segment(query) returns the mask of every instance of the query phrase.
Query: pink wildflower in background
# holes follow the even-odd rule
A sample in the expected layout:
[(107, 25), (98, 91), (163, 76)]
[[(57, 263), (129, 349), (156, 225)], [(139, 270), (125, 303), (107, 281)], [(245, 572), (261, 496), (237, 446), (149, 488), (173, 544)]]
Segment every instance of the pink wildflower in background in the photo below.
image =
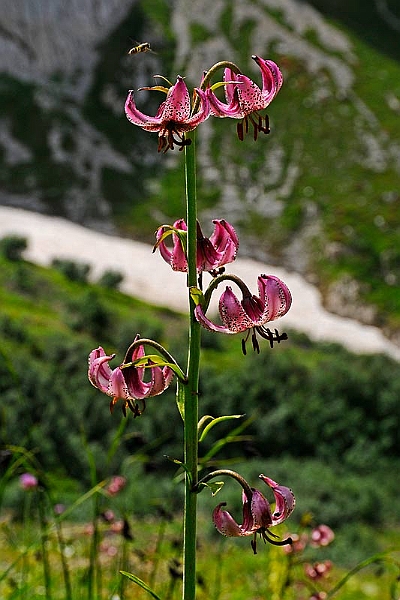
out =
[(26, 491), (34, 489), (38, 487), (38, 480), (35, 475), (34, 475), (30, 473), (24, 473), (19, 478), (21, 486)]
[(109, 484), (106, 488), (106, 492), (107, 491), (109, 495), (114, 496), (116, 495), (125, 487), (126, 483), (126, 478), (122, 476), (113, 476)]
[(330, 544), (334, 539), (335, 535), (331, 528), (327, 525), (321, 524), (316, 527), (311, 533), (311, 540), (310, 544), (315, 547), (326, 546)]

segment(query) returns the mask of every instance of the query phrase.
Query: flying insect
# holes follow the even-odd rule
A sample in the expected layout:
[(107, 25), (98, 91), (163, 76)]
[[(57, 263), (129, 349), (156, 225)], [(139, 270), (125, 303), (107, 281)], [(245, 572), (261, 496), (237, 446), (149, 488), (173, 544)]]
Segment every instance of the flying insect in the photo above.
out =
[(128, 52), (129, 55), (132, 55), (140, 53), (148, 52), (152, 52), (150, 45), (150, 43), (146, 42), (137, 45), (131, 48)]

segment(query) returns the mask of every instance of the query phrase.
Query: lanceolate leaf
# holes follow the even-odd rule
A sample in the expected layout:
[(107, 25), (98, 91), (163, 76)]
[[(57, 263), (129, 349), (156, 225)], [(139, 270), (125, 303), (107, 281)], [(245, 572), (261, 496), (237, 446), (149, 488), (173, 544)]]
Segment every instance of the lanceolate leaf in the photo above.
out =
[(224, 416), (218, 417), (213, 419), (204, 429), (199, 439), (199, 442), (203, 441), (210, 430), (213, 426), (221, 422), (227, 421), (227, 420), (243, 418), (245, 416), (243, 415), (226, 415)]
[(125, 576), (146, 591), (156, 600), (161, 600), (161, 599), (154, 591), (150, 589), (148, 585), (139, 578), (133, 574), (128, 572), (122, 571), (120, 571), (121, 574)]

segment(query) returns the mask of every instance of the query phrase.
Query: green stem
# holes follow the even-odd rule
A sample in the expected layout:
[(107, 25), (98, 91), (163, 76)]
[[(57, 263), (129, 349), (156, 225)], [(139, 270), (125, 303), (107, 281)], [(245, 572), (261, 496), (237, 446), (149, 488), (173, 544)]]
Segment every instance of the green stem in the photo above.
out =
[[(196, 590), (196, 536), (197, 514), (197, 494), (193, 492), (193, 488), (197, 483), (198, 461), (198, 390), (201, 334), (199, 324), (194, 317), (194, 303), (188, 292), (190, 313), (189, 328), (189, 344), (187, 370), (187, 384), (182, 386), (181, 382), (177, 383), (184, 388), (184, 461), (186, 466), (185, 483), (184, 530), (183, 583), (183, 600), (195, 600)], [(197, 209), (195, 155), (195, 142), (193, 134), (191, 144), (185, 147), (185, 176), (186, 198), (187, 248), (188, 275), (187, 280), (188, 289), (197, 283), (196, 257), (197, 251)]]
[(48, 533), (48, 529), (46, 525), (46, 520), (44, 503), (45, 501), (43, 494), (45, 493), (39, 490), (37, 496), (38, 509), (40, 525), (41, 548), (44, 580), (45, 594), (46, 600), (51, 600), (51, 584), (50, 569), (49, 558), (47, 549)]

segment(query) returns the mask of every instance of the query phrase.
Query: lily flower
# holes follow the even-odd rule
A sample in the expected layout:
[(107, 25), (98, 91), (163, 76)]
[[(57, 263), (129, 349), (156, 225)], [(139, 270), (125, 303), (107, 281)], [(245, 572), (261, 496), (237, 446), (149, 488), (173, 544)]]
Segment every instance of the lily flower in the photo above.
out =
[(245, 345), (251, 330), (253, 347), (258, 353), (259, 349), (256, 333), (269, 341), (272, 348), (274, 341), (279, 342), (287, 338), (287, 334), (272, 333), (270, 329), (265, 327), (266, 323), (270, 322), (286, 314), (291, 306), (292, 298), (289, 290), (285, 283), (275, 276), (263, 274), (258, 277), (259, 296), (252, 295), (246, 285), (238, 278), (233, 279), (241, 286), (243, 297), (240, 301), (228, 285), (221, 296), (219, 302), (219, 311), (222, 325), (215, 324), (206, 316), (201, 303), (195, 307), (195, 317), (202, 326), (209, 330), (229, 334), (236, 334), (247, 330), (248, 334), (243, 342), (243, 352), (246, 353)]
[[(114, 358), (115, 354), (107, 355), (101, 346), (91, 352), (89, 358), (88, 378), (92, 385), (112, 398), (110, 405), (111, 413), (118, 399), (123, 399), (122, 411), (125, 416), (128, 408), (134, 413), (135, 417), (140, 415), (145, 407), (145, 399), (162, 393), (171, 383), (174, 373), (172, 369), (166, 366), (162, 367), (155, 365), (149, 358), (146, 366), (136, 366), (132, 363), (145, 356), (144, 345), (138, 345), (130, 352), (128, 351), (123, 363), (115, 369), (111, 369), (108, 363)], [(150, 380), (145, 383), (144, 378), (145, 370), (150, 371)], [(137, 401), (141, 401), (142, 406), (141, 410)]]
[(214, 93), (211, 87), (207, 88), (206, 93), (210, 103), (211, 114), (217, 117), (228, 117), (242, 120), (237, 127), (239, 140), (243, 140), (244, 132), (248, 133), (249, 120), (254, 127), (254, 140), (256, 140), (259, 132), (270, 133), (268, 116), (263, 119), (258, 112), (268, 107), (279, 91), (283, 82), (282, 74), (275, 62), (253, 55), (252, 58), (260, 68), (262, 79), (262, 89), (248, 77), (240, 73), (236, 73), (230, 68), (224, 69), (225, 93), (226, 104), (219, 100)]
[[(239, 243), (237, 235), (233, 227), (227, 221), (214, 219), (213, 222), (215, 226), (212, 234), (209, 239), (203, 235), (200, 225), (197, 223), (197, 270), (199, 273), (205, 271), (213, 271), (235, 260)], [(163, 258), (171, 267), (175, 271), (187, 271), (187, 260), (185, 251), (180, 237), (174, 230), (186, 232), (187, 228), (185, 221), (182, 218), (174, 222), (172, 229), (166, 226), (161, 226), (156, 233), (157, 242), (154, 249), (158, 247)], [(171, 251), (164, 242), (165, 234), (168, 230), (172, 232), (173, 240), (173, 247)]]
[(193, 130), (210, 115), (209, 101), (204, 90), (194, 88), (200, 99), (200, 107), (198, 111), (191, 115), (192, 106), (188, 89), (182, 76), (178, 76), (176, 83), (168, 89), (162, 86), (156, 86), (143, 89), (163, 91), (167, 95), (165, 101), (161, 103), (155, 116), (148, 116), (138, 110), (135, 103), (133, 90), (130, 90), (125, 104), (125, 112), (129, 121), (147, 131), (158, 132), (159, 140), (158, 151), (166, 151), (174, 148), (174, 143), (182, 149), (184, 145), (190, 144), (190, 140), (185, 140), (185, 134)]
[(276, 545), (283, 545), (291, 543), (291, 539), (280, 541), (273, 538), (277, 537), (269, 531), (269, 528), (279, 524), (286, 520), (295, 508), (295, 498), (291, 489), (280, 485), (271, 479), (263, 475), (258, 476), (272, 489), (275, 499), (275, 505), (273, 513), (269, 502), (259, 490), (251, 488), (251, 496), (250, 498), (244, 489), (242, 493), (243, 513), (243, 523), (239, 525), (229, 512), (221, 507), (227, 506), (225, 502), (220, 503), (213, 511), (213, 521), (216, 528), (221, 534), (230, 537), (254, 536), (251, 544), (254, 552), (256, 555), (256, 535), (259, 534), (262, 539)]

